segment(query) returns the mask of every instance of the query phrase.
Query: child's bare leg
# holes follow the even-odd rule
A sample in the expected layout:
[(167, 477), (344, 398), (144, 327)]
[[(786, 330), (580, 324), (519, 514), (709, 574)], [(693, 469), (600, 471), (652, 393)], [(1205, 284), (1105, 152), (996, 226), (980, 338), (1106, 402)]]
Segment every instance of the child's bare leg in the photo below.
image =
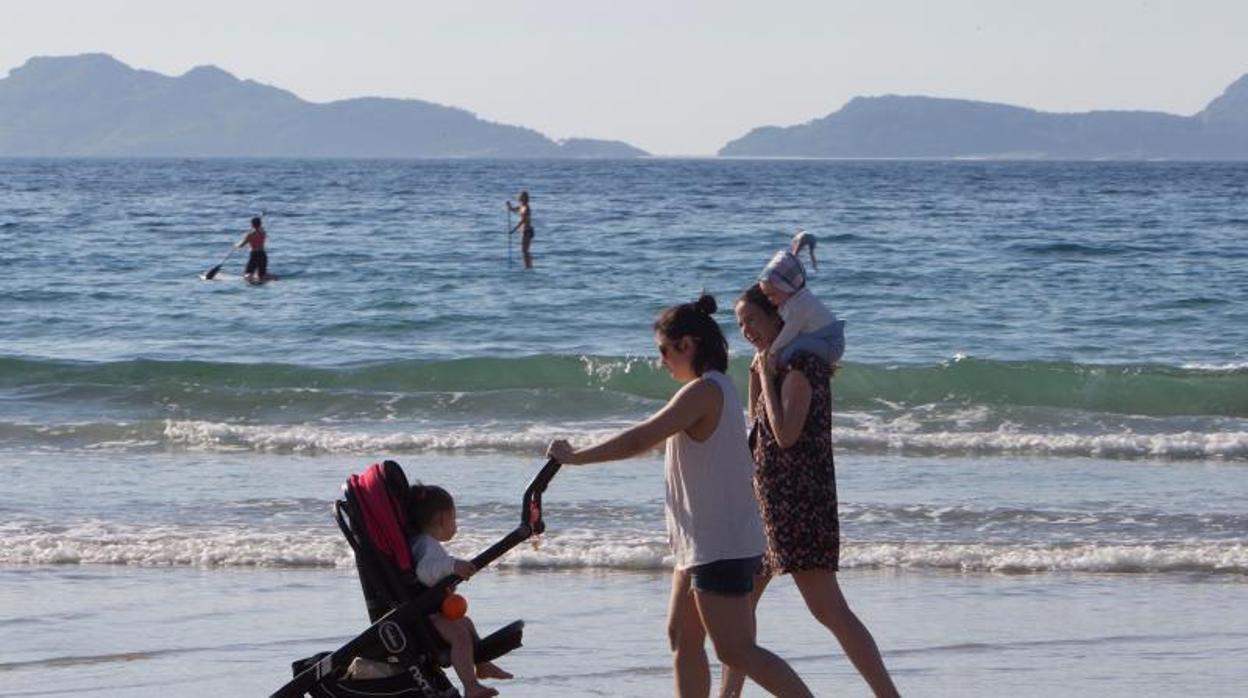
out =
[[(509, 679), (514, 678), (513, 674), (506, 671), (489, 661), (481, 661), (476, 663), (476, 676), (480, 679)], [(475, 638), (477, 634), (473, 623), (470, 618), (464, 617), (464, 621), (467, 625), (470, 638)]]
[(497, 690), (480, 685), (473, 659), (473, 642), (470, 628), (465, 619), (450, 620), (439, 614), (430, 615), (433, 625), (450, 646), (451, 663), (464, 689), (464, 698), (486, 698), (497, 695)]

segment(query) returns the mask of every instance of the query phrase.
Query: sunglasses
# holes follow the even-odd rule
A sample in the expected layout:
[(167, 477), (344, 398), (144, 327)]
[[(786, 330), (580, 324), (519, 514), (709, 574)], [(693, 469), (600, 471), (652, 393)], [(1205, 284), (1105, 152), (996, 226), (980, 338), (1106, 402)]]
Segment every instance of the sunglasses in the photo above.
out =
[(664, 341), (660, 343), (658, 347), (660, 355), (665, 358), (667, 358), (671, 352), (679, 350), (676, 344)]

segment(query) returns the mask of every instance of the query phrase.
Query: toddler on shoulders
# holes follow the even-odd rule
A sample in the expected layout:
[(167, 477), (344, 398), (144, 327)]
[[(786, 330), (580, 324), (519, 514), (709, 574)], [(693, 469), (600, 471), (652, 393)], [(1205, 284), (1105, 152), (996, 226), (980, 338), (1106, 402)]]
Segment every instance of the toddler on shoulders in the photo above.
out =
[(797, 257), (786, 249), (776, 253), (763, 270), (758, 279), (761, 290), (778, 309), (785, 325), (772, 344), (770, 353), (782, 364), (790, 359), (795, 352), (804, 351), (814, 354), (832, 366), (840, 360), (845, 350), (844, 321), (838, 319), (807, 287), (805, 271)]

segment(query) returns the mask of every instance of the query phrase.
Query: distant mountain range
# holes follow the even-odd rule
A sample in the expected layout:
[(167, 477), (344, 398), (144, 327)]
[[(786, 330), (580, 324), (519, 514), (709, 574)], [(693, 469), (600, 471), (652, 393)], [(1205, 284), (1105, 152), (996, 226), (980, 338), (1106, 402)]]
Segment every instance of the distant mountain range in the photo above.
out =
[(1020, 107), (984, 102), (914, 96), (857, 97), (831, 115), (797, 126), (757, 128), (721, 148), (720, 156), (784, 157), (932, 157), (1119, 159), (1191, 159), (1248, 160), (1248, 75), (1244, 75), (1197, 115), (1187, 117), (1147, 111), (1098, 111), (1071, 114), (1049, 113)]
[(326, 103), (311, 103), (278, 88), (238, 78), (214, 66), (196, 67), (178, 78), (132, 68), (104, 53), (65, 57), (35, 57), (0, 80), (0, 156), (119, 156), (376, 157), (623, 158), (644, 156), (648, 153), (623, 142), (577, 138), (557, 142), (534, 130), (486, 121), (464, 110), (417, 100), (377, 98), (350, 99)]
[[(198, 66), (178, 78), (132, 68), (103, 53), (76, 56), (32, 58), (0, 81), (0, 156), (364, 157), (631, 158), (648, 154), (624, 142), (577, 138), (557, 142), (532, 129), (486, 121), (465, 110), (418, 100), (367, 97), (324, 103), (310, 103), (285, 90), (236, 77), (214, 66)], [(1197, 115), (1188, 117), (1147, 111), (1103, 111), (1063, 114), (987, 102), (914, 96), (857, 97), (830, 115), (794, 127), (759, 127), (722, 147), (719, 156), (760, 157), (1178, 159), (1248, 160), (1248, 78), (1245, 74)]]

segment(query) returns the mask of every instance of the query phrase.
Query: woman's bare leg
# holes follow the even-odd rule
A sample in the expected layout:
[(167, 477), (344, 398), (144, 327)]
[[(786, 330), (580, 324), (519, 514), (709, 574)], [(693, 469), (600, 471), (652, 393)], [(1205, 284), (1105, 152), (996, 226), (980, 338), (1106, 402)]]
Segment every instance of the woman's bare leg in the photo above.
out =
[(702, 623), (715, 648), (718, 659), (724, 664), (739, 669), (771, 694), (785, 698), (805, 698), (813, 696), (802, 680), (784, 660), (756, 644), (754, 614), (749, 595), (720, 594), (712, 592), (695, 592), (694, 596)]
[[(726, 664), (721, 664), (721, 685), (719, 698), (739, 698), (742, 693), (746, 676), (742, 671)], [(757, 575), (754, 581), (754, 588), (750, 596), (751, 604), (751, 610), (756, 614), (757, 605), (771, 579), (770, 575)]]
[(534, 268), (530, 249), (533, 236), (528, 234), (523, 234), (521, 243), (523, 264), (526, 269)]
[(835, 572), (828, 570), (807, 570), (792, 574), (809, 610), (816, 619), (834, 634), (847, 656), (877, 697), (893, 697), (899, 694), (885, 666), (878, 648), (870, 632), (849, 607), (840, 589)]
[(704, 645), (706, 636), (690, 587), (690, 575), (685, 571), (675, 569), (672, 579), (672, 592), (669, 606), (668, 625), (669, 640), (673, 657), (676, 698), (708, 698), (710, 693), (710, 668)]

